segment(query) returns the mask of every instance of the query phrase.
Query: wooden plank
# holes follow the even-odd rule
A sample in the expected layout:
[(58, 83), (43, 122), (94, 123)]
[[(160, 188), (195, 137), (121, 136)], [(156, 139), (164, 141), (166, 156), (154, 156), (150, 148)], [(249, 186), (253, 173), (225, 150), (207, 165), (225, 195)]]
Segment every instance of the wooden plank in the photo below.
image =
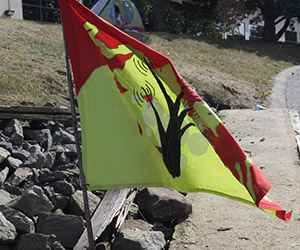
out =
[[(36, 114), (71, 114), (71, 110), (68, 108), (48, 107), (43, 107), (45, 106), (40, 107), (30, 106), (0, 106), (0, 113), (17, 113)], [(78, 113), (78, 108), (76, 111), (77, 115)]]
[[(105, 195), (103, 199), (97, 208), (92, 217), (93, 240), (97, 240), (107, 227), (120, 212), (126, 201), (128, 194), (131, 190), (129, 189), (122, 189), (118, 190), (108, 190)], [(88, 241), (86, 228), (77, 243), (73, 249), (77, 250), (88, 249)]]
[[(14, 107), (6, 107), (0, 106), (0, 120), (12, 119), (29, 120), (50, 120), (57, 121), (65, 123), (69, 123), (72, 119), (72, 117), (71, 110), (67, 108), (45, 107), (26, 107), (22, 106)], [(79, 113), (77, 109), (75, 114), (78, 116), (78, 120), (79, 118)]]
[(130, 208), (136, 196), (137, 192), (137, 190), (132, 190), (132, 191), (127, 198), (122, 207), (118, 216), (115, 227), (117, 228), (115, 229), (119, 229), (122, 225), (126, 218)]

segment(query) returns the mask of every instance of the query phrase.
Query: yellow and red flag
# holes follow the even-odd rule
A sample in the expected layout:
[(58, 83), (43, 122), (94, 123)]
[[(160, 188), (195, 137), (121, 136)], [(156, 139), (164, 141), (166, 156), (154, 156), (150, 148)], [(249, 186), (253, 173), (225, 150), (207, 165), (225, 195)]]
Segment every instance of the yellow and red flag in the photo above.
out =
[(64, 30), (73, 70), (82, 129), (82, 149), (83, 167), (87, 185), (90, 190), (115, 189), (139, 187), (167, 187), (176, 189), (182, 192), (207, 192), (250, 204), (284, 220), (290, 220), (291, 215), (270, 199), (265, 196), (272, 186), (259, 168), (255, 165), (243, 151), (225, 126), (198, 94), (194, 92), (178, 73), (169, 59), (126, 34), (99, 17), (75, 0), (59, 0)]

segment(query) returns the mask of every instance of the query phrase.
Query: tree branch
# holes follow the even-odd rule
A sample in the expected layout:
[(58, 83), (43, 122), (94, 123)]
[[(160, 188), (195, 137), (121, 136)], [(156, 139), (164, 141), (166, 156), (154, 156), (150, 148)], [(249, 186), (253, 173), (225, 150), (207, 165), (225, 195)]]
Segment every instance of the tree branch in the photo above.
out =
[(285, 19), (287, 18), (283, 16), (283, 17), (276, 21), (275, 20), (275, 25), (276, 25)]
[(280, 38), (284, 33), (288, 27), (290, 23), (291, 17), (287, 17), (285, 22), (284, 25), (280, 30), (275, 36), (275, 41), (278, 41)]

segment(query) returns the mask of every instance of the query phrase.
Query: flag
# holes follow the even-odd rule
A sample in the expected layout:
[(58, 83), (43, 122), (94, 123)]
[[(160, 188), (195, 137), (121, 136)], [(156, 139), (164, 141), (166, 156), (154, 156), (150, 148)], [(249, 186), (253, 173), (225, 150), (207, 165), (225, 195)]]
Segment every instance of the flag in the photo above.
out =
[(126, 34), (99, 17), (75, 0), (59, 0), (65, 36), (70, 56), (79, 108), (82, 131), (82, 149), (83, 169), (89, 190), (118, 189), (140, 187), (168, 187), (184, 192), (207, 192), (249, 204), (257, 207), (284, 220), (290, 220), (291, 215), (265, 195), (272, 186), (259, 168), (247, 156), (222, 122), (201, 97), (184, 81), (168, 58)]

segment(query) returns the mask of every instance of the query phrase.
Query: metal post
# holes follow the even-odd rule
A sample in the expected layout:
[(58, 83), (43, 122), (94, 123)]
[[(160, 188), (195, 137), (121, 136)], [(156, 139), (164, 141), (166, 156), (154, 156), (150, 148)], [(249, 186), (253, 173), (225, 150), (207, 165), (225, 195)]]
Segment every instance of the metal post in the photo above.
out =
[(76, 113), (75, 106), (74, 95), (72, 82), (72, 78), (69, 59), (69, 55), (65, 37), (63, 30), (64, 43), (65, 53), (66, 66), (68, 83), (70, 100), (72, 115), (72, 121), (76, 143), (76, 148), (78, 160), (78, 164), (80, 171), (80, 176), (82, 184), (83, 197), (84, 203), (85, 216), (87, 229), (87, 233), (89, 244), (89, 248), (87, 249), (94, 249), (94, 244), (92, 226), (91, 222), (89, 206), (88, 201), (87, 188), (85, 180), (85, 178), (82, 166), (82, 160), (78, 134), (77, 125)]

